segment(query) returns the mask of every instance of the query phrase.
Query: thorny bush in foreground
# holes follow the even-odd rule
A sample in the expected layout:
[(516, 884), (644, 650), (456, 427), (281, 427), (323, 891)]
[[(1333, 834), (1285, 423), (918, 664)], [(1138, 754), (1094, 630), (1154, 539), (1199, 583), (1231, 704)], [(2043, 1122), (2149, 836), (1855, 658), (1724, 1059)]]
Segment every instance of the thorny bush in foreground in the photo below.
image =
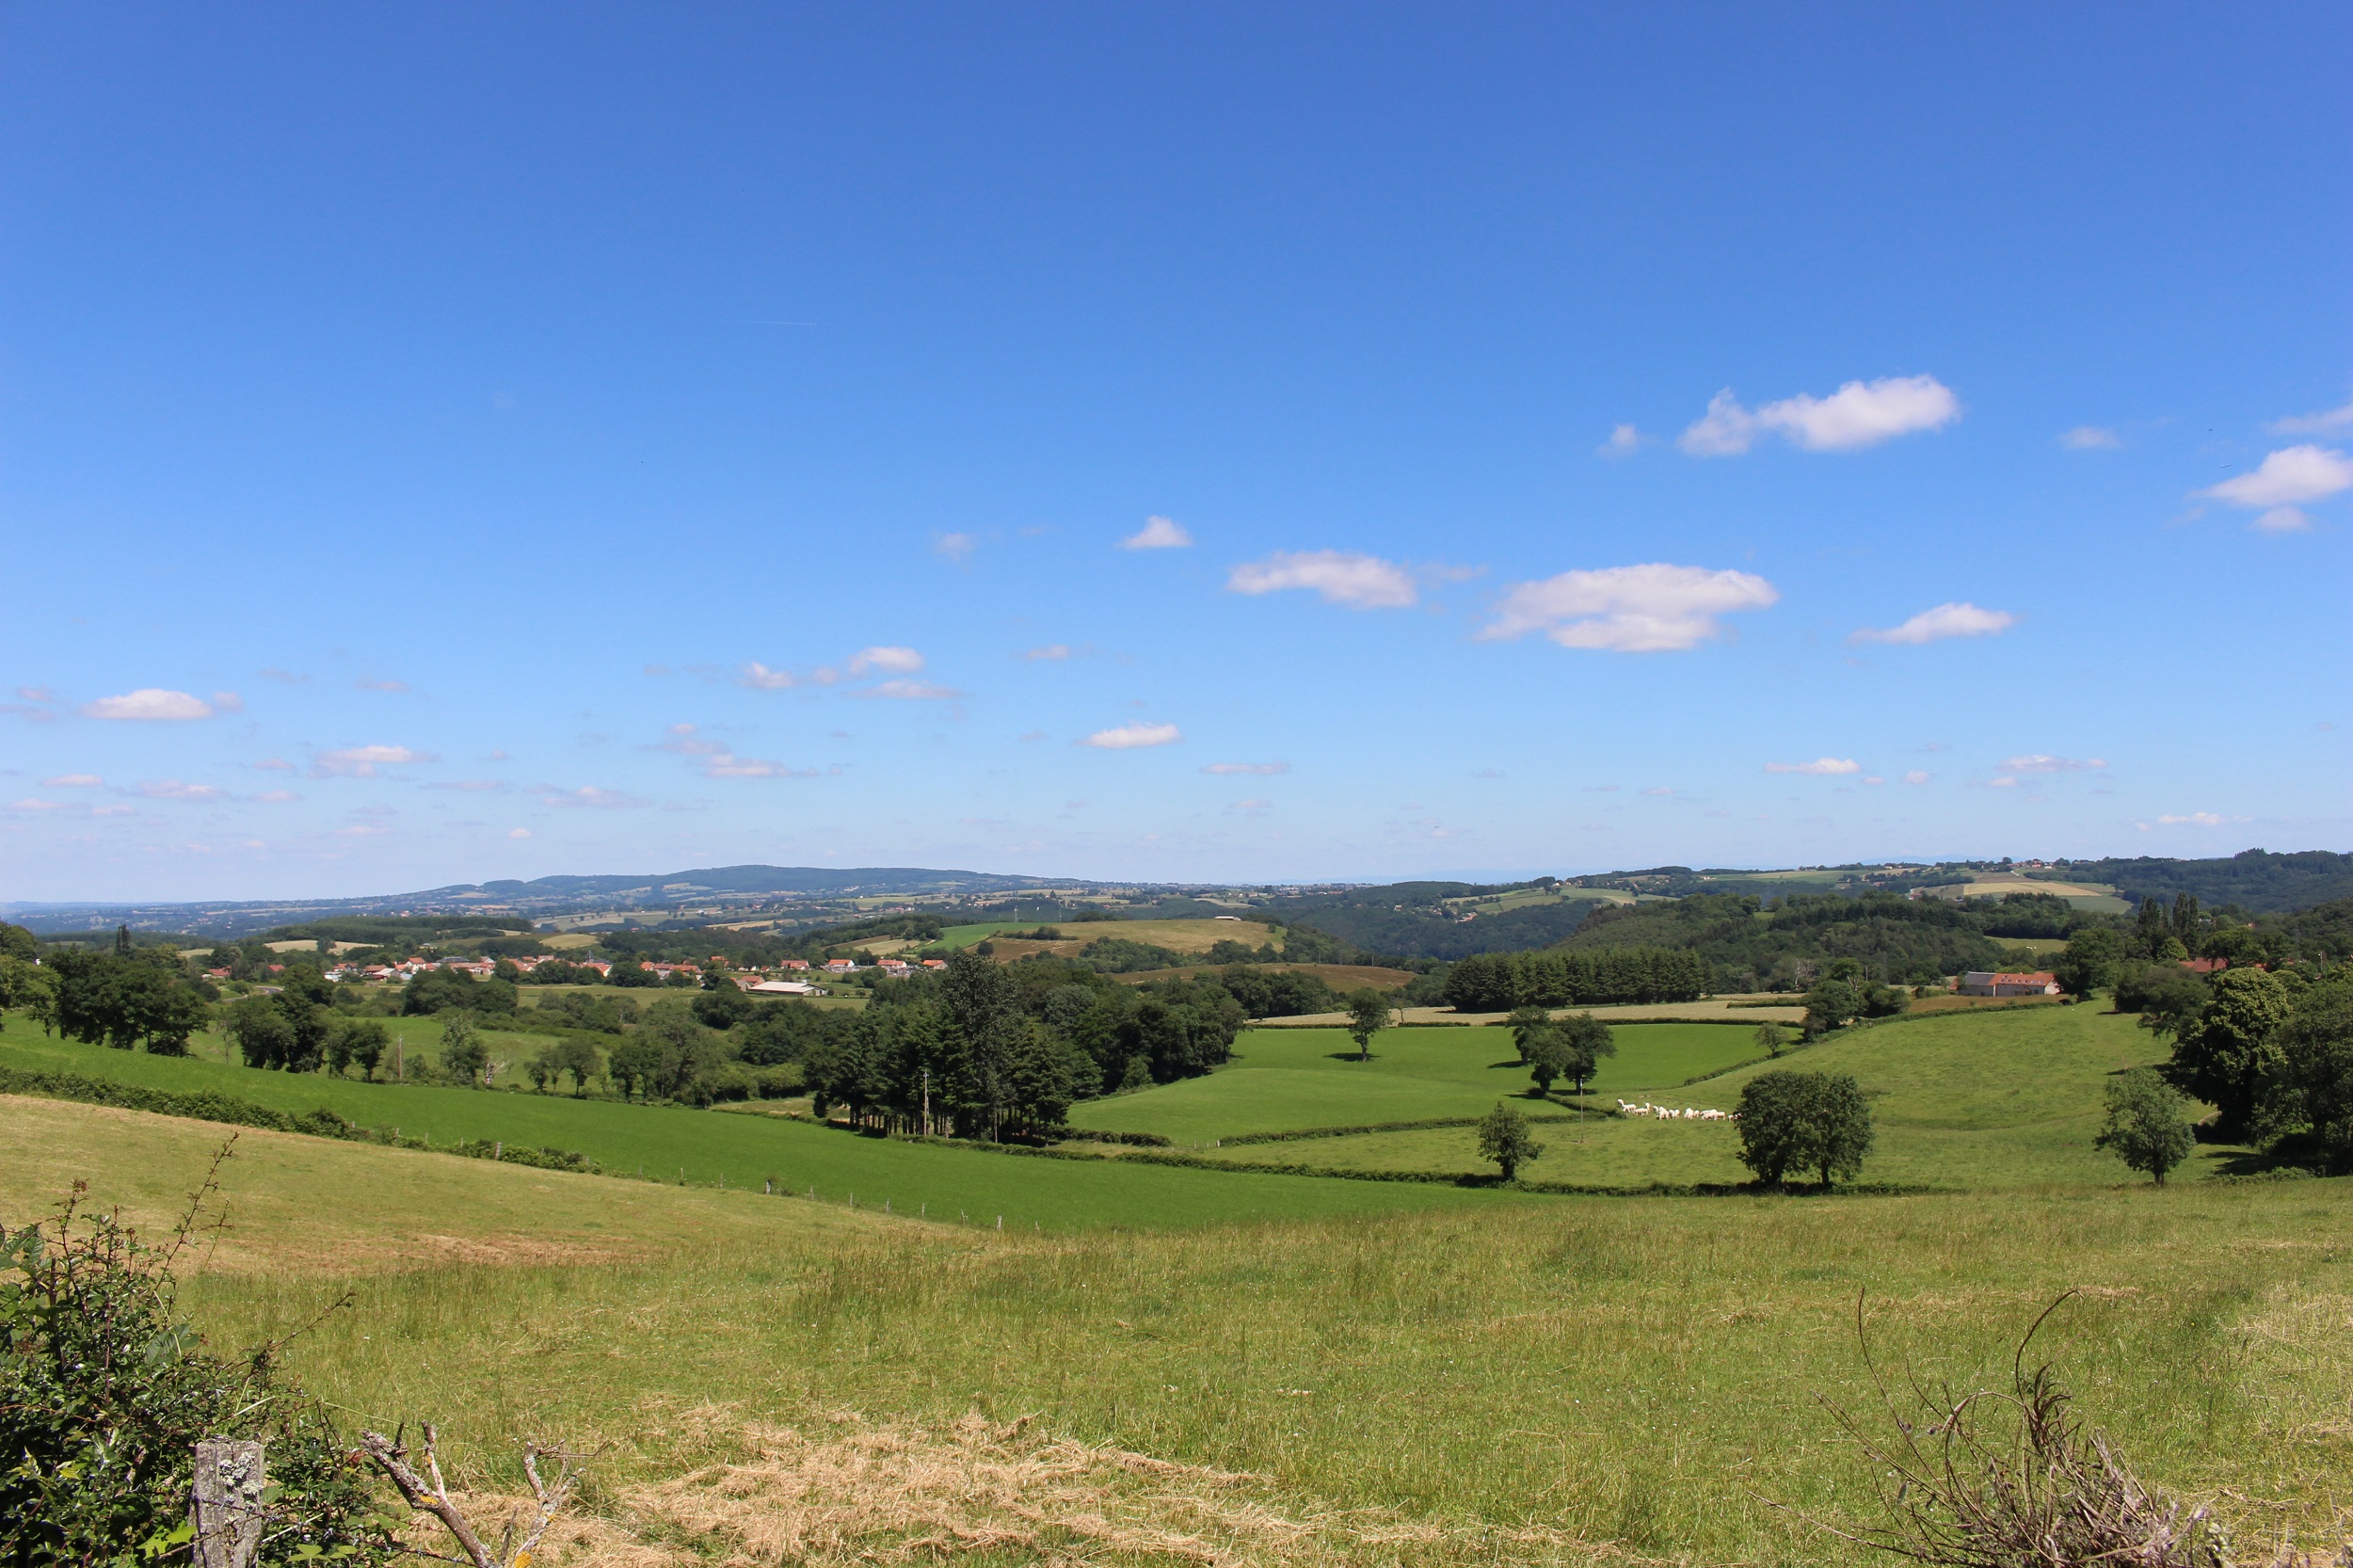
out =
[(271, 1482), (259, 1563), (372, 1564), (389, 1561), (394, 1547), (363, 1462), (342, 1442), (323, 1409), (285, 1380), (276, 1365), (277, 1341), (233, 1360), (213, 1355), (175, 1312), (172, 1265), (193, 1238), (197, 1213), (216, 1185), (209, 1176), (168, 1246), (150, 1248), (112, 1215), (82, 1212), (80, 1183), (53, 1220), (0, 1232), (0, 1562), (14, 1568), (104, 1564), (110, 1568), (190, 1560), (188, 1505), (195, 1442), (213, 1435), (264, 1441)]

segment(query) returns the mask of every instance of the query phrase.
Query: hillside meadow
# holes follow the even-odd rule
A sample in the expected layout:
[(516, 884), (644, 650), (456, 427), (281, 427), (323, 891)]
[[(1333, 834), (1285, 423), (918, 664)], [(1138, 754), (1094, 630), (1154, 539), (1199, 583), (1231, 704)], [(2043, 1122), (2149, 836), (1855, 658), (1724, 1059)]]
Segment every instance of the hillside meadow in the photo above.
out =
[[(525, 1438), (605, 1448), (580, 1513), (555, 1536), (550, 1566), (929, 1560), (1384, 1564), (1616, 1560), (1786, 1566), (1864, 1560), (1770, 1502), (1849, 1526), (1873, 1518), (1872, 1474), (1820, 1400), (1873, 1416), (1853, 1323), (1859, 1297), (1882, 1363), (1964, 1388), (2005, 1380), (2015, 1340), (2043, 1305), (2073, 1290), (2039, 1341), (2092, 1420), (2153, 1480), (2216, 1507), (2250, 1548), (2333, 1540), (2351, 1481), (2353, 1182), (2310, 1180), (1894, 1197), (1542, 1198), (1449, 1209), (1043, 1235), (976, 1230), (752, 1193), (655, 1186), (248, 1130), (221, 1174), (226, 1229), (200, 1248), (182, 1305), (223, 1347), (296, 1332), (287, 1364), (355, 1425), (439, 1420), (460, 1488), (511, 1496)], [(176, 1119), (19, 1098), (1, 1101), (0, 1216), (21, 1224), (77, 1176), (139, 1222), (162, 1223), (199, 1181), (223, 1129)]]

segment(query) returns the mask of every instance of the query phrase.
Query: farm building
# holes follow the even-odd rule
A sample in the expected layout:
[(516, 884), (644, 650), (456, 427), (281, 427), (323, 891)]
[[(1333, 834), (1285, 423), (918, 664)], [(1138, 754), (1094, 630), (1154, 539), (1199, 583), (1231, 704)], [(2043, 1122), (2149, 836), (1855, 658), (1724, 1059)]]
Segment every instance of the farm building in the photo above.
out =
[(1964, 974), (1958, 989), (1961, 995), (1993, 997), (2009, 997), (2058, 994), (2060, 988), (2051, 972), (1971, 971)]

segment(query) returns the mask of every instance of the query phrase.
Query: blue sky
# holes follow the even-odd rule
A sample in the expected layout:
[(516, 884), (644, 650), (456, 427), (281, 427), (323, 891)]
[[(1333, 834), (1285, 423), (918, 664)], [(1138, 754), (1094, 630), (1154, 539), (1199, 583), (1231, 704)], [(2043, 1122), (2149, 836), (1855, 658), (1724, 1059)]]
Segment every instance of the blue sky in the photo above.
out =
[(745, 862), (940, 865), (1114, 878), (1274, 880), (1997, 855), (2208, 854), (2353, 844), (2345, 742), (2353, 371), (2343, 7), (1126, 7), (96, 6), (0, 8), (0, 515), (10, 584), (0, 629), (0, 899), (326, 896), (512, 876)]

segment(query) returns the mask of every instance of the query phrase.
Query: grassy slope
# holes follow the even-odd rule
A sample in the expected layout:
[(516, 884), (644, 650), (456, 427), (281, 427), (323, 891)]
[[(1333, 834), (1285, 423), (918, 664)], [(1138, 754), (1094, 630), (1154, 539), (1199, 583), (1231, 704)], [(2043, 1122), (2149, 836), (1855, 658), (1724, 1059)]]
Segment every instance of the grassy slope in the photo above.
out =
[(1100, 1162), (1081, 1164), (864, 1138), (803, 1123), (549, 1096), (361, 1082), (315, 1075), (294, 1076), (47, 1040), (18, 1016), (0, 1032), (0, 1064), (34, 1069), (76, 1071), (161, 1088), (215, 1090), (296, 1112), (325, 1105), (365, 1126), (394, 1126), (437, 1143), (486, 1139), (580, 1150), (612, 1170), (675, 1179), (681, 1167), (690, 1183), (756, 1185), (770, 1177), (796, 1191), (814, 1187), (821, 1197), (916, 1208), (988, 1223), (1001, 1212), (1009, 1225), (1179, 1225), (1254, 1216), (1332, 1214), (1521, 1201), (1452, 1189), (1263, 1177)]
[[(1237, 1060), (1210, 1076), (1073, 1107), (1072, 1125), (1095, 1129), (1157, 1132), (1190, 1145), (1237, 1134), (1483, 1113), (1501, 1096), (1524, 1092), (1530, 1084), (1506, 1029), (1395, 1029), (1379, 1035), (1371, 1063), (1354, 1061), (1355, 1044), (1344, 1030), (1284, 1028), (1247, 1032), (1237, 1042)], [(1748, 1030), (1708, 1024), (1657, 1024), (1616, 1028), (1619, 1055), (1607, 1061), (1593, 1087), (1604, 1094), (1667, 1086), (1748, 1058), (1754, 1050)]]
[[(291, 1365), (357, 1423), (439, 1418), (465, 1482), (517, 1483), (511, 1457), (523, 1438), (616, 1439), (591, 1506), (616, 1512), (626, 1485), (739, 1455), (742, 1426), (769, 1419), (824, 1435), (892, 1421), (1033, 1415), (1043, 1431), (1271, 1477), (1270, 1507), (1293, 1519), (1360, 1508), (1395, 1511), (1410, 1526), (1558, 1528), (1648, 1558), (1785, 1567), (1865, 1560), (1849, 1546), (1796, 1532), (1752, 1493), (1851, 1522), (1867, 1513), (1872, 1476), (1814, 1397), (1870, 1404), (1850, 1327), (1857, 1290), (1867, 1290), (1876, 1347), (1891, 1365), (1975, 1385), (2005, 1376), (2016, 1335), (2059, 1291), (2080, 1289), (2040, 1340), (2097, 1424), (2153, 1480), (2217, 1502), (2258, 1547), (2291, 1525), (2311, 1542), (2351, 1480), (2344, 1415), (2353, 1348), (2341, 1323), (2353, 1286), (2353, 1182), (1887, 1199), (1567, 1200), (1386, 1218), (1252, 1224), (1157, 1235), (999, 1236), (823, 1211), (799, 1202), (671, 1191), (249, 1134), (226, 1178), (241, 1242), (281, 1266), (211, 1275), (183, 1296), (203, 1329), (232, 1346), (307, 1321), (346, 1287), (358, 1299), (293, 1345)], [(19, 1223), (74, 1168), (151, 1211), (197, 1180), (211, 1129), (66, 1106), (43, 1113), (39, 1160), (0, 1160), (0, 1216)], [(360, 1266), (420, 1222), (486, 1248), (540, 1205), (565, 1215), (576, 1239), (691, 1230), (616, 1263), (499, 1267), (453, 1248), (435, 1268), (370, 1272)], [(1529, 1552), (1474, 1536), (1451, 1545), (1356, 1544), (1350, 1561), (1487, 1562)], [(10, 1116), (18, 1148), (37, 1141)]]
[[(2125, 1179), (2121, 1166), (2090, 1146), (2102, 1118), (2102, 1092), (2108, 1074), (2162, 1058), (2164, 1048), (2129, 1018), (2079, 1005), (1958, 1014), (1858, 1031), (1805, 1052), (1655, 1097), (1676, 1106), (1733, 1108), (1747, 1080), (1776, 1065), (1854, 1074), (1872, 1099), (1877, 1144), (1865, 1174), (1872, 1180), (1955, 1188), (1995, 1189), (2063, 1184), (2106, 1185)], [(1608, 1118), (1579, 1128), (1545, 1128), (1546, 1154), (1528, 1174), (1534, 1179), (1610, 1185), (1740, 1181), (1747, 1175), (1737, 1160), (1737, 1132), (1731, 1125)], [(1467, 1129), (1433, 1129), (1224, 1150), (1219, 1157), (1257, 1164), (1303, 1160), (1347, 1169), (1485, 1171)], [(2179, 1180), (2208, 1175), (2237, 1151), (2203, 1144)]]

